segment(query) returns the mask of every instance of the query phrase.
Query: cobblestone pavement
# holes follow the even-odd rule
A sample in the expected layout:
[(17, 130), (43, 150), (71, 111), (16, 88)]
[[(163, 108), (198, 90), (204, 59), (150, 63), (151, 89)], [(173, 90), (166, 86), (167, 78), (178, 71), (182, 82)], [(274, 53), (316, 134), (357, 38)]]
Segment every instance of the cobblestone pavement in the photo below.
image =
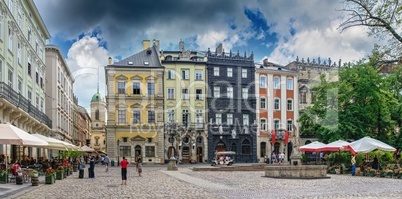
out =
[(87, 168), (84, 179), (79, 179), (76, 172), (71, 176), (63, 180), (58, 180), (55, 184), (49, 185), (42, 185), (31, 189), (27, 192), (20, 193), (7, 197), (10, 198), (22, 198), (20, 199), (33, 198), (37, 199), (44, 198), (113, 198), (402, 198), (402, 180), (398, 179), (379, 178), (341, 175), (330, 175), (330, 179), (311, 180), (277, 179), (262, 177), (264, 173), (260, 171), (242, 172), (222, 172), (212, 171), (194, 172), (190, 170), (188, 166), (180, 166), (178, 171), (166, 171), (167, 166), (144, 166), (144, 172), (142, 178), (137, 175), (134, 167), (128, 167), (128, 180), (125, 186), (120, 185), (121, 181), (120, 174), (120, 168), (116, 167), (109, 168), (109, 172), (105, 173), (103, 167), (97, 166), (95, 170), (95, 179), (88, 179)]

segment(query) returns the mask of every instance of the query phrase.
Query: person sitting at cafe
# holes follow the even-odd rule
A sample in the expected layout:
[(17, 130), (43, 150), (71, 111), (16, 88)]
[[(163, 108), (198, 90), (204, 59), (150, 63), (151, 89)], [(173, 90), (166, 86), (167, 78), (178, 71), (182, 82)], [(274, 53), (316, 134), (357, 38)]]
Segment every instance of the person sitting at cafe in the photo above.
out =
[(17, 173), (20, 168), (21, 170), (20, 164), (18, 160), (16, 160), (12, 167), (13, 174), (14, 176), (18, 176), (18, 173)]

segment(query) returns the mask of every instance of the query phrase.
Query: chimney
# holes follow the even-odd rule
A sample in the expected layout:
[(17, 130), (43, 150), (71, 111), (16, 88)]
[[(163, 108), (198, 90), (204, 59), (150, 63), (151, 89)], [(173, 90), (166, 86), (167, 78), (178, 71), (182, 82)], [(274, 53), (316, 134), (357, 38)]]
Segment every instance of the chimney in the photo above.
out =
[(153, 43), (153, 44), (156, 48), (159, 53), (159, 40), (155, 40), (154, 38)]
[(143, 43), (143, 50), (148, 49), (150, 46), (150, 40), (143, 40), (142, 45)]
[(219, 54), (221, 54), (223, 51), (223, 46), (221, 42), (216, 49), (216, 53)]
[(108, 65), (111, 65), (112, 63), (112, 58), (110, 56), (108, 59)]

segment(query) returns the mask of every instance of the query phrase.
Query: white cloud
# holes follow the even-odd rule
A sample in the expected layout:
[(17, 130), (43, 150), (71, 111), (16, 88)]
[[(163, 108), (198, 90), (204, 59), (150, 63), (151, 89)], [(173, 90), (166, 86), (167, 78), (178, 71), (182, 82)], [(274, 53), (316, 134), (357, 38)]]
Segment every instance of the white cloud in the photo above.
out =
[(85, 36), (79, 40), (72, 45), (68, 52), (66, 61), (70, 68), (72, 72), (75, 79), (74, 88), (74, 93), (79, 99), (79, 104), (84, 107), (88, 109), (92, 95), (96, 93), (98, 84), (98, 68), (99, 70), (99, 83), (100, 87), (99, 90), (102, 95), (105, 96), (105, 79), (104, 66), (106, 66), (109, 55), (108, 51), (100, 45), (98, 38), (89, 36)]

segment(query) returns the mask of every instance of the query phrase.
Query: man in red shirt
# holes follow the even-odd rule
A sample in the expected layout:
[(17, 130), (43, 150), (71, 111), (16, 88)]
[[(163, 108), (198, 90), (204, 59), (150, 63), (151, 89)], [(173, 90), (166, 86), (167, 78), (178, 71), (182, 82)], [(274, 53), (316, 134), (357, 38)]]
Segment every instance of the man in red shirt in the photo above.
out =
[(121, 185), (126, 185), (127, 177), (127, 167), (129, 163), (125, 158), (124, 156), (123, 159), (120, 163), (121, 167), (122, 181)]

